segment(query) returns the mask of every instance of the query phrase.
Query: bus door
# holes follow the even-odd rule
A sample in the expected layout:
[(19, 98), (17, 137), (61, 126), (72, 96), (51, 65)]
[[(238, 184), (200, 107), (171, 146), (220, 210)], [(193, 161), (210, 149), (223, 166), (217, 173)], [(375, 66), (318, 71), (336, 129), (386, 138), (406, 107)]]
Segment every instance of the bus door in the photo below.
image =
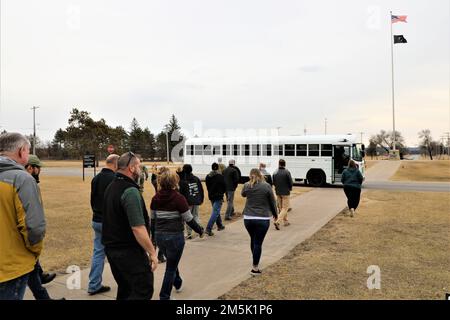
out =
[(351, 146), (334, 145), (333, 147), (332, 176), (332, 181), (335, 182), (340, 182), (343, 170), (348, 167), (348, 162), (350, 158)]

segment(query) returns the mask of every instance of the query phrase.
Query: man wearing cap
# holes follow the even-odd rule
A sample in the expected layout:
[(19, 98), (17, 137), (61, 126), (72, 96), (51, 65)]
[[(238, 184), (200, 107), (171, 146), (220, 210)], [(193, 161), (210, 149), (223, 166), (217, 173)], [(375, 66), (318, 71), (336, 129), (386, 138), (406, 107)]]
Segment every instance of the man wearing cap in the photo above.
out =
[[(46, 289), (42, 285), (50, 282), (54, 280), (56, 276), (56, 273), (50, 273), (44, 272), (38, 260), (33, 271), (30, 275), (28, 279), (28, 286), (32, 292), (36, 300), (47, 300), (51, 299)], [(29, 154), (28, 162), (25, 166), (25, 170), (34, 178), (37, 184), (41, 183), (40, 182), (39, 177), (41, 169), (44, 165), (36, 155)], [(38, 187), (39, 193), (40, 191)], [(64, 300), (64, 298), (61, 299)]]

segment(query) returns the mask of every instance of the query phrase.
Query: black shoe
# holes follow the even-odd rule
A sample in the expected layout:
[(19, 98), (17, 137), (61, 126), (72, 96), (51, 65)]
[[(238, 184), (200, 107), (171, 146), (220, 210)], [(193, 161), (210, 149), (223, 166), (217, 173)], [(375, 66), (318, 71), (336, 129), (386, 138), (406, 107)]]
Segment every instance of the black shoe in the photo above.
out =
[(41, 276), (41, 284), (46, 284), (54, 280), (56, 276), (56, 273), (43, 273)]
[(225, 217), (224, 221), (225, 220), (226, 221), (230, 221), (233, 219), (230, 217)]
[(223, 226), (218, 226), (217, 229), (219, 231), (221, 231), (225, 229), (225, 226), (221, 225)]
[(158, 263), (161, 263), (159, 264), (166, 262), (166, 258), (163, 256), (159, 258), (158, 256)]
[(214, 236), (214, 233), (212, 231), (208, 230), (206, 230), (205, 233), (209, 236)]
[(59, 299), (53, 299), (53, 298), (49, 300), (52, 300), (57, 301), (58, 300), (62, 301), (63, 300), (67, 300), (63, 297)]
[(252, 276), (260, 276), (262, 274), (261, 270), (254, 270), (252, 269), (250, 273)]
[(112, 289), (108, 286), (104, 286), (102, 285), (99, 289), (93, 292), (89, 292), (89, 295), (94, 295), (110, 291)]

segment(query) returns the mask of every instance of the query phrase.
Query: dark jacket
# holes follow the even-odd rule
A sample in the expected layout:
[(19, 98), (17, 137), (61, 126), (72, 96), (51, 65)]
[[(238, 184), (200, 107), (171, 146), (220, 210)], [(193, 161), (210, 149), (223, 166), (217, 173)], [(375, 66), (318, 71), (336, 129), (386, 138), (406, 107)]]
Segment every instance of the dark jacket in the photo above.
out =
[(208, 196), (211, 201), (223, 200), (223, 197), (226, 191), (225, 181), (223, 175), (221, 174), (217, 171), (211, 171), (207, 176), (205, 180), (208, 192)]
[(184, 179), (180, 181), (179, 185), (180, 189), (180, 193), (185, 197), (189, 205), (201, 205), (204, 200), (204, 192), (202, 184), (199, 178), (191, 174), (186, 174)]
[(263, 170), (260, 170), (261, 173), (264, 177), (267, 183), (271, 186), (273, 186), (273, 182), (272, 177), (267, 171), (266, 169), (261, 169)]
[[(110, 184), (105, 192), (103, 211), (102, 244), (107, 248), (134, 248), (144, 251), (137, 241), (130, 225), (127, 213), (122, 202), (122, 196), (127, 188), (135, 188), (139, 190), (139, 186), (133, 180), (126, 176), (119, 173), (117, 173), (114, 181)], [(145, 222), (145, 226), (150, 234), (150, 219), (145, 204), (144, 199), (140, 196), (143, 217)]]
[(341, 181), (342, 182), (344, 186), (350, 186), (361, 189), (360, 188), (363, 181), (363, 177), (360, 171), (356, 168), (348, 168), (344, 170), (342, 174)]
[(231, 165), (230, 165), (223, 171), (223, 175), (226, 187), (226, 191), (235, 191), (238, 185), (240, 178), (240, 171), (235, 166)]
[(114, 180), (115, 174), (112, 170), (107, 168), (103, 168), (99, 174), (94, 177), (91, 183), (91, 198), (90, 202), (93, 213), (93, 221), (101, 223), (102, 221), (102, 212), (105, 192), (110, 183)]
[(293, 181), (290, 173), (287, 169), (280, 167), (273, 175), (273, 183), (275, 187), (276, 194), (282, 196), (286, 196), (290, 195), (290, 191), (292, 190), (293, 185)]
[(203, 234), (203, 228), (194, 220), (189, 208), (189, 206), (185, 198), (177, 190), (159, 190), (153, 198), (150, 206), (151, 210), (151, 221), (152, 235), (155, 234), (167, 233), (169, 234), (184, 233), (184, 220), (196, 233)]
[(245, 216), (264, 217), (270, 217), (270, 215), (276, 218), (278, 217), (275, 199), (272, 188), (267, 182), (261, 182), (251, 186), (249, 182), (245, 183), (241, 192), (242, 196), (247, 198), (245, 206), (243, 213)]

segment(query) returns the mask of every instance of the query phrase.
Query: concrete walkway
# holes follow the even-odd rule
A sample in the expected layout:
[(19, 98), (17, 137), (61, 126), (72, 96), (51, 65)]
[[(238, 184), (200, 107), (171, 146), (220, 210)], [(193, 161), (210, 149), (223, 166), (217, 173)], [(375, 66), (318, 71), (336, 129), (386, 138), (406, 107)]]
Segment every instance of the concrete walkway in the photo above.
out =
[[(226, 225), (225, 231), (215, 232), (215, 236), (187, 241), (180, 265), (180, 272), (183, 279), (184, 292), (180, 293), (173, 291), (172, 296), (176, 299), (215, 299), (250, 277), (251, 264), (250, 241), (242, 220)], [(314, 234), (346, 207), (346, 198), (341, 188), (324, 188), (314, 190), (292, 199), (291, 204), (293, 209), (289, 214), (290, 226), (276, 231), (272, 224), (264, 242), (262, 258), (260, 265), (263, 269), (268, 267), (286, 255), (296, 246)], [(108, 264), (106, 264), (104, 274), (104, 284), (112, 287), (112, 292), (92, 297), (88, 296), (86, 292), (89, 270), (81, 270), (81, 290), (70, 290), (65, 286), (68, 275), (59, 277), (46, 286), (52, 297), (58, 298), (63, 296), (67, 299), (114, 299), (116, 294), (116, 284), (111, 274)], [(369, 169), (365, 179), (369, 181), (375, 180), (380, 181), (387, 180), (398, 168), (399, 163), (392, 161), (383, 161)], [(158, 300), (161, 283), (165, 268), (165, 264), (160, 264), (155, 273), (154, 293), (153, 298)], [(33, 299), (28, 289), (25, 299)]]

